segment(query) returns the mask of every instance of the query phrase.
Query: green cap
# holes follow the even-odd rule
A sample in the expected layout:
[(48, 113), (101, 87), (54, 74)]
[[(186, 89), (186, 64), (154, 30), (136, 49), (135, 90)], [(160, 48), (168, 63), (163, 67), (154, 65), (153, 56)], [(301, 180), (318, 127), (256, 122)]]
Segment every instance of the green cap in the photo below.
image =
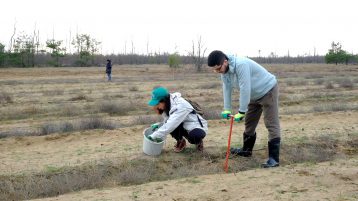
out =
[(149, 106), (154, 106), (159, 104), (159, 102), (169, 95), (169, 93), (167, 89), (163, 87), (159, 87), (155, 89), (152, 92), (152, 98), (148, 103)]

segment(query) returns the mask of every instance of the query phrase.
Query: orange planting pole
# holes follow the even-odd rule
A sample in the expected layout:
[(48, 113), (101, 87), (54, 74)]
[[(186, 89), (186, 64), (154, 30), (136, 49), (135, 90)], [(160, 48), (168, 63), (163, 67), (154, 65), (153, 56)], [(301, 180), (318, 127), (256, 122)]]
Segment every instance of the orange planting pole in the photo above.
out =
[(230, 124), (230, 130), (229, 134), (228, 143), (226, 155), (226, 161), (225, 159), (224, 169), (227, 174), (228, 170), (228, 161), (230, 153), (230, 148), (231, 140), (232, 130), (234, 118), (234, 116), (229, 116), (231, 117)]

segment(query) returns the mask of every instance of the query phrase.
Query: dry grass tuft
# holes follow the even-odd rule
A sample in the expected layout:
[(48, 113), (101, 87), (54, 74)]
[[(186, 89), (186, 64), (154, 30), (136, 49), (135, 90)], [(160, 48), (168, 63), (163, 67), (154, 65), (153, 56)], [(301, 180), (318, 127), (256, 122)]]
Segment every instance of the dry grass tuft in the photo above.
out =
[(106, 101), (102, 101), (104, 102), (97, 103), (97, 107), (100, 112), (109, 113), (107, 114), (114, 115), (125, 115), (130, 111), (134, 110), (135, 109), (134, 105), (129, 103), (130, 102), (124, 102)]
[(23, 128), (16, 128), (6, 131), (0, 131), (0, 138), (13, 137), (29, 136), (34, 135), (38, 135), (38, 132), (36, 130), (32, 130)]
[(11, 95), (9, 93), (5, 92), (1, 91), (3, 92), (0, 92), (0, 104), (13, 103), (13, 99)]
[(64, 104), (66, 105), (61, 105), (61, 115), (67, 116), (68, 117), (72, 117), (77, 115), (82, 114), (81, 108), (79, 108), (79, 107), (72, 104)]
[(96, 117), (92, 117), (90, 118), (82, 119), (75, 123), (77, 129), (80, 130), (86, 130), (99, 129), (103, 129), (112, 130), (120, 126), (116, 126), (113, 122), (105, 120), (102, 118)]
[(0, 116), (0, 120), (14, 120), (23, 119), (32, 118), (44, 112), (46, 112), (44, 109), (34, 105), (28, 105), (30, 106), (20, 107), (22, 106), (12, 107), (5, 107), (0, 109), (1, 114)]
[(219, 88), (217, 89), (221, 88), (222, 84), (218, 82), (213, 82), (209, 83), (201, 84), (202, 85), (198, 86), (198, 89), (214, 89)]
[(78, 94), (78, 95), (69, 99), (69, 101), (79, 101), (84, 100), (88, 101), (89, 100), (87, 96), (83, 94)]
[(325, 86), (326, 89), (334, 89), (334, 86), (332, 82), (330, 81), (326, 83)]
[(80, 119), (69, 122), (47, 123), (43, 124), (40, 128), (39, 135), (46, 135), (54, 133), (63, 133), (77, 131), (86, 130), (99, 129), (103, 129), (112, 130), (119, 127), (119, 126), (114, 124), (113, 122), (102, 119), (104, 118), (94, 117), (89, 117), (91, 118)]
[(315, 79), (314, 82), (316, 85), (321, 85), (326, 81), (323, 79)]
[(128, 91), (135, 92), (139, 90), (137, 86), (131, 86), (127, 89), (130, 90)]
[(339, 85), (339, 86), (343, 88), (352, 89), (354, 87), (354, 83), (349, 79), (348, 78), (340, 80)]
[(52, 90), (48, 90), (41, 92), (44, 94), (42, 95), (49, 96), (59, 96), (64, 94), (64, 90), (56, 89)]
[(303, 163), (301, 162), (310, 163), (316, 163), (326, 161), (333, 160), (336, 155), (340, 154), (340, 150), (337, 150), (338, 145), (343, 143), (334, 138), (333, 136), (327, 134), (325, 135), (321, 135), (313, 139), (303, 138), (298, 139), (297, 143), (291, 143), (291, 145), (285, 146), (282, 147), (282, 152), (288, 154), (285, 154), (284, 159), (289, 163)]
[(204, 112), (204, 119), (209, 120), (213, 120), (222, 118), (221, 117), (221, 111), (219, 110), (209, 109), (205, 109)]
[(74, 131), (74, 127), (72, 123), (70, 122), (61, 122), (59, 123), (45, 123), (40, 129), (40, 135), (46, 135), (54, 133), (61, 133)]
[(312, 110), (315, 112), (323, 112), (338, 111), (342, 111), (357, 110), (358, 108), (358, 106), (346, 104), (347, 103), (333, 103), (329, 104), (322, 104), (315, 106), (314, 106)]
[(298, 79), (288, 79), (286, 82), (288, 86), (303, 86), (307, 85), (308, 81), (304, 79), (300, 78)]
[(162, 117), (158, 115), (139, 115), (137, 116), (133, 119), (129, 125), (141, 125), (152, 124), (157, 122), (161, 122), (162, 121)]

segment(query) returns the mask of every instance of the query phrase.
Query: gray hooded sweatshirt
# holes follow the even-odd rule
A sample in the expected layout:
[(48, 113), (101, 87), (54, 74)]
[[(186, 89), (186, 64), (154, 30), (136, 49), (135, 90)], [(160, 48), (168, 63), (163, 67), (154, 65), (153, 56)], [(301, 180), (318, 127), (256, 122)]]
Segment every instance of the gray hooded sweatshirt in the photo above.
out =
[(229, 69), (227, 73), (221, 75), (221, 77), (223, 84), (224, 110), (231, 110), (231, 102), (232, 88), (234, 87), (240, 90), (239, 110), (241, 112), (247, 112), (249, 102), (260, 99), (262, 97), (278, 83), (275, 76), (267, 71), (266, 69), (254, 61), (248, 58), (241, 57), (237, 57), (230, 55), (229, 58)]

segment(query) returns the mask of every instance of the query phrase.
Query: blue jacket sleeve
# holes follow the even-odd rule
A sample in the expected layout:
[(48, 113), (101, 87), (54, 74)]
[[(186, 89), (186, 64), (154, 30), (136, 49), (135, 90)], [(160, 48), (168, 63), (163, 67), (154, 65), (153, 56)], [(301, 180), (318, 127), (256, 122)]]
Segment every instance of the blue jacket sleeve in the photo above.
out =
[(224, 106), (224, 110), (227, 110), (231, 111), (232, 91), (232, 83), (229, 77), (229, 76), (222, 74), (221, 77), (223, 85), (223, 92)]
[(247, 112), (248, 108), (248, 105), (250, 101), (251, 93), (251, 75), (249, 66), (245, 63), (243, 63), (236, 67), (236, 73), (239, 87), (240, 91), (239, 110), (241, 112)]

